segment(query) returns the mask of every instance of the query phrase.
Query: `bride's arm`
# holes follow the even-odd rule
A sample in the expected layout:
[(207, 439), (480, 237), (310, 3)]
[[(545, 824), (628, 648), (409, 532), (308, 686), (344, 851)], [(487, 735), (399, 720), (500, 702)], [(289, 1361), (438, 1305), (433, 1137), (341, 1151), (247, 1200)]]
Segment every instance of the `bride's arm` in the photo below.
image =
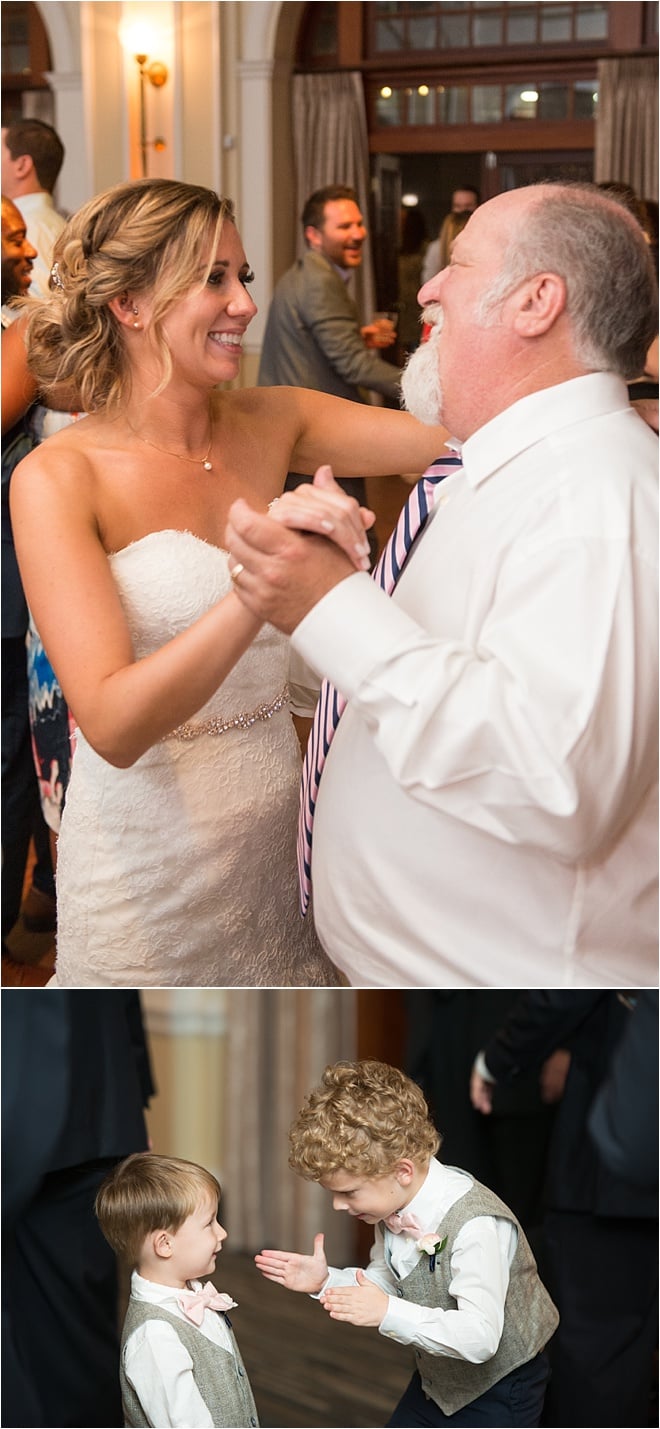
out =
[(16, 468), (11, 480), (11, 511), (15, 543), (28, 604), (67, 701), (87, 740), (101, 756), (117, 767), (128, 767), (174, 727), (190, 719), (209, 699), (250, 644), (262, 623), (246, 611), (232, 591), (198, 620), (154, 653), (136, 661), (128, 628), (88, 494), (94, 481), (87, 458), (78, 449), (53, 445), (55, 438), (37, 449)]
[(288, 464), (288, 470), (311, 475), (320, 464), (330, 463), (336, 477), (385, 475), (422, 472), (442, 453), (449, 434), (443, 426), (430, 427), (421, 423), (408, 413), (350, 401), (305, 389), (285, 388), (258, 389), (260, 397), (273, 404), (272, 424), (286, 423), (292, 435), (292, 449)]

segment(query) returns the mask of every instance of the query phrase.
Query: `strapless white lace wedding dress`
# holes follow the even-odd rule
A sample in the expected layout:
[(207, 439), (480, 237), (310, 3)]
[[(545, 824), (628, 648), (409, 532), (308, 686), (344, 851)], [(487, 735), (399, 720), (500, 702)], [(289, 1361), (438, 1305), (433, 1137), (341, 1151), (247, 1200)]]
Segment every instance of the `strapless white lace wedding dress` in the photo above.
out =
[[(334, 985), (337, 976), (317, 941), (310, 915), (303, 922), (298, 909), (295, 845), (301, 753), (286, 699), (288, 641), (266, 625), (211, 700), (187, 724), (152, 748), (129, 769), (115, 769), (96, 754), (79, 732), (58, 846), (57, 890), (58, 898), (56, 986), (213, 986)], [(109, 558), (138, 659), (157, 649), (188, 626), (225, 595), (230, 587), (227, 553), (186, 532), (164, 530), (147, 535)]]

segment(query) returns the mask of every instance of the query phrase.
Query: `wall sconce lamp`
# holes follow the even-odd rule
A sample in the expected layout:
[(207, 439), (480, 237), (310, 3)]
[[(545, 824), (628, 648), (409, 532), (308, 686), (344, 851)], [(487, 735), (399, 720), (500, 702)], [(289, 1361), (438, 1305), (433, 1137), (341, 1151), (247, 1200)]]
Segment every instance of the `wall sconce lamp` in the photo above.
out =
[(146, 133), (146, 84), (148, 80), (156, 88), (160, 88), (167, 82), (168, 72), (166, 65), (158, 60), (147, 64), (148, 57), (147, 53), (135, 53), (135, 59), (139, 68), (140, 98), (140, 144), (142, 167), (142, 176), (147, 178), (148, 170), (147, 156), (149, 147), (153, 147), (155, 151), (160, 152), (166, 148), (166, 142), (162, 137), (158, 137), (151, 141), (147, 140)]

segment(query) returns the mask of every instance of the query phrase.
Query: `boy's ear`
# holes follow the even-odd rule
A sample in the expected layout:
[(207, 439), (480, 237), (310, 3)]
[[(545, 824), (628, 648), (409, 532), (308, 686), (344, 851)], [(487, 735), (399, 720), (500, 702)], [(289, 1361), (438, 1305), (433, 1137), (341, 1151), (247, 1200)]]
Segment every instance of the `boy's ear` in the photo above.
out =
[(415, 1167), (413, 1161), (407, 1158), (402, 1158), (396, 1165), (394, 1175), (401, 1186), (408, 1186), (411, 1182), (415, 1173)]
[(165, 1230), (159, 1230), (153, 1233), (152, 1244), (154, 1254), (160, 1258), (169, 1259), (172, 1254), (172, 1241), (170, 1233)]

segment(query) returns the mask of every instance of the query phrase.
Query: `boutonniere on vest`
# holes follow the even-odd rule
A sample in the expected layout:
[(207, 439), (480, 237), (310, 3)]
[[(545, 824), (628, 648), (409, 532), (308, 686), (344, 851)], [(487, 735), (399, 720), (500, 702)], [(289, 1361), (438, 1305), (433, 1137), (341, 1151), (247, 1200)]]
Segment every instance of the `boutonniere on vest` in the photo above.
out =
[(431, 1233), (421, 1237), (416, 1243), (418, 1249), (429, 1256), (429, 1271), (434, 1274), (436, 1266), (436, 1257), (445, 1249), (447, 1242), (447, 1236), (438, 1241), (436, 1234)]

